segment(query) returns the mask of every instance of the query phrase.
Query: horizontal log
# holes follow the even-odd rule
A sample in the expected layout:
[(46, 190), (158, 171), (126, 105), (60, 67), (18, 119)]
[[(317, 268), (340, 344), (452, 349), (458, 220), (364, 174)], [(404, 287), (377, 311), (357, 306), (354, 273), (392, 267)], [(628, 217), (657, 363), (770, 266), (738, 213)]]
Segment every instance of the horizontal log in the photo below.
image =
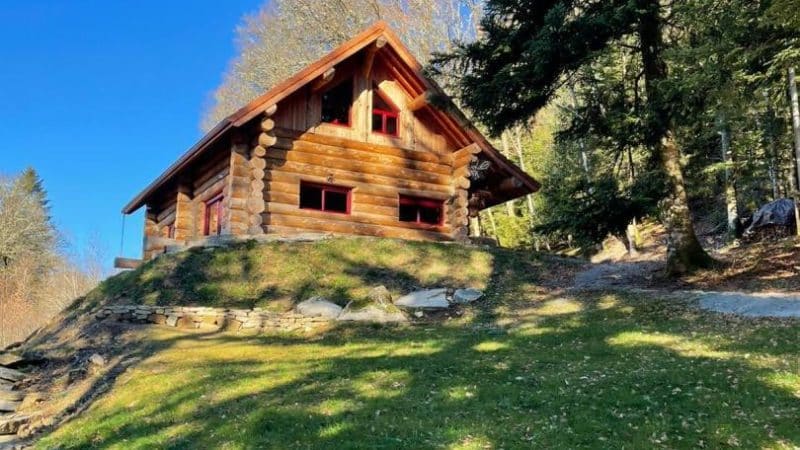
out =
[(453, 194), (453, 188), (449, 184), (443, 185), (413, 181), (381, 175), (367, 174), (303, 163), (279, 160), (268, 158), (268, 167), (270, 172), (281, 171), (303, 175), (310, 175), (328, 178), (332, 178), (334, 184), (345, 184), (351, 186), (355, 183), (377, 185), (415, 191), (422, 191), (437, 192), (449, 195)]
[(312, 232), (335, 233), (351, 235), (360, 235), (417, 240), (426, 240), (445, 241), (452, 240), (448, 234), (423, 230), (414, 230), (381, 226), (307, 217), (301, 217), (278, 214), (267, 214), (265, 220), (268, 232), (278, 227), (284, 230), (291, 229), (298, 229), (298, 232)]
[(255, 178), (250, 184), (250, 188), (251, 192), (256, 193), (264, 192), (263, 191), (265, 187), (265, 183), (263, 179), (263, 173), (262, 171), (262, 176), (258, 178)]
[(250, 213), (259, 214), (265, 211), (266, 203), (263, 198), (254, 198), (252, 197), (247, 200), (247, 209)]
[(158, 226), (162, 227), (169, 224), (174, 222), (176, 217), (176, 213), (173, 209), (169, 214), (165, 215), (158, 223)]
[(247, 234), (252, 235), (258, 235), (265, 234), (264, 226), (260, 225), (252, 225), (247, 229)]
[(156, 221), (159, 222), (163, 222), (165, 218), (169, 216), (174, 214), (176, 210), (176, 203), (173, 203), (172, 205), (166, 208), (162, 211), (156, 216)]
[(258, 169), (263, 170), (266, 166), (266, 162), (264, 158), (262, 157), (254, 157), (249, 160), (249, 165), (251, 169)]
[(202, 185), (208, 181), (208, 180), (221, 174), (226, 175), (230, 165), (230, 157), (225, 157), (224, 153), (221, 152), (217, 160), (199, 167), (192, 171), (195, 175), (192, 181), (192, 185), (195, 191)]
[(137, 259), (120, 257), (116, 257), (114, 260), (114, 267), (120, 269), (135, 269), (139, 267), (143, 262), (141, 259)]
[(464, 177), (455, 177), (453, 180), (453, 184), (454, 188), (461, 189), (469, 189), (471, 182), (468, 178)]
[[(353, 203), (364, 203), (379, 206), (383, 206), (397, 208), (398, 204), (398, 192), (393, 190), (389, 196), (378, 195), (365, 189), (359, 188), (354, 190), (353, 195)], [(299, 203), (299, 182), (286, 182), (270, 181), (266, 187), (264, 193), (265, 197), (274, 194), (285, 194), (293, 196), (293, 200), (284, 203)], [(323, 182), (323, 180), (307, 180), (314, 182)]]
[(456, 159), (454, 159), (453, 164), (453, 168), (469, 167), (471, 163), (478, 160), (477, 156), (469, 154), (460, 157)]
[(277, 142), (277, 137), (270, 134), (261, 133), (258, 138), (258, 145), (265, 148), (268, 148), (272, 146)]
[(210, 189), (219, 190), (219, 184), (225, 181), (229, 173), (227, 166), (225, 170), (218, 173), (213, 177), (207, 178), (206, 182), (196, 187), (195, 186), (193, 198), (196, 199), (201, 196)]
[(436, 225), (418, 224), (406, 222), (402, 222), (398, 219), (396, 211), (393, 211), (391, 215), (372, 214), (367, 212), (360, 212), (354, 211), (350, 214), (340, 214), (299, 208), (297, 205), (292, 205), (274, 202), (269, 202), (267, 206), (265, 214), (279, 214), (291, 216), (306, 217), (310, 217), (325, 220), (332, 220), (355, 223), (377, 225), (391, 227), (442, 232), (450, 232), (449, 225)]
[(454, 152), (452, 156), (454, 160), (464, 157), (468, 155), (476, 155), (480, 153), (482, 149), (475, 143), (473, 143), (460, 149)]
[(263, 158), (266, 154), (267, 150), (266, 148), (259, 145), (257, 145), (253, 148), (252, 152), (252, 156), (261, 158), (262, 156)]
[(451, 181), (450, 175), (445, 175), (405, 168), (404, 167), (370, 163), (344, 157), (322, 156), (297, 150), (285, 151), (273, 147), (268, 150), (267, 159), (276, 160), (283, 160), (320, 166), (332, 169), (340, 169), (370, 175), (379, 175), (441, 185), (448, 185)]
[[(396, 201), (400, 194), (404, 195), (417, 196), (442, 200), (448, 199), (452, 194), (433, 191), (414, 189), (408, 189), (391, 186), (385, 186), (355, 181), (347, 181), (347, 185), (353, 188), (355, 194), (366, 194), (376, 197), (382, 197)], [(331, 183), (326, 175), (320, 176), (304, 173), (286, 171), (277, 169), (269, 170), (265, 175), (265, 180), (266, 184), (265, 191), (270, 191), (270, 189), (280, 190), (283, 192), (299, 192), (299, 183), (303, 181), (321, 183)]]
[(448, 155), (440, 155), (431, 152), (369, 143), (346, 138), (332, 136), (309, 132), (303, 132), (276, 127), (274, 131), (276, 136), (294, 140), (305, 141), (313, 143), (366, 151), (374, 153), (400, 157), (402, 158), (449, 165)]
[(268, 117), (265, 117), (261, 122), (261, 128), (262, 132), (268, 133), (273, 130), (275, 126), (275, 122), (272, 118)]
[(349, 160), (354, 160), (369, 163), (381, 164), (394, 167), (401, 167), (416, 170), (444, 175), (449, 175), (452, 170), (449, 165), (415, 160), (398, 156), (375, 153), (369, 151), (337, 146), (322, 144), (284, 138), (280, 138), (273, 148), (294, 151), (301, 151), (308, 154), (337, 157)]
[(277, 110), (278, 106), (277, 104), (273, 104), (266, 108), (264, 112), (265, 116), (269, 117), (274, 115)]

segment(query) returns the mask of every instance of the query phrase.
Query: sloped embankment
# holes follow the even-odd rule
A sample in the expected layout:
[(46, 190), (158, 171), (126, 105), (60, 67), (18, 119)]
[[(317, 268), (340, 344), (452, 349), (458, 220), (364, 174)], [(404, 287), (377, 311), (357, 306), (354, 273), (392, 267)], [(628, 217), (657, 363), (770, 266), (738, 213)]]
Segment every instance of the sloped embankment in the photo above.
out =
[(363, 297), (375, 286), (383, 285), (395, 296), (422, 288), (442, 287), (447, 288), (472, 287), (483, 290), (489, 287), (491, 279), (509, 271), (518, 257), (530, 262), (530, 255), (501, 249), (438, 243), (414, 242), (367, 238), (342, 238), (300, 243), (273, 242), (267, 243), (244, 242), (216, 248), (197, 248), (182, 253), (163, 256), (136, 269), (111, 277), (75, 303), (56, 320), (35, 334), (14, 352), (43, 361), (41, 366), (27, 368), (25, 381), (13, 389), (28, 393), (35, 392), (40, 399), (29, 412), (38, 419), (29, 429), (54, 426), (81, 413), (98, 397), (113, 386), (118, 376), (159, 350), (159, 346), (169, 344), (153, 338), (158, 332), (152, 328), (111, 321), (97, 321), (92, 313), (109, 305), (191, 306), (219, 308), (259, 308), (277, 313), (290, 310), (296, 303), (318, 295), (341, 305)]

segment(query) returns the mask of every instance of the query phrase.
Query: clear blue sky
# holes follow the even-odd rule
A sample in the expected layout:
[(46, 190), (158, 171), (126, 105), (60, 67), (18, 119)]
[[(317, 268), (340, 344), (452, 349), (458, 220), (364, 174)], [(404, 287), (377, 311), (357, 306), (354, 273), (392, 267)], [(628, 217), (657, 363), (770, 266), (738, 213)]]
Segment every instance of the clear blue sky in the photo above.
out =
[[(80, 0), (37, 0), (16, 2), (4, 0), (0, 5), (0, 174), (10, 175), (32, 165), (41, 175), (49, 196), (56, 225), (80, 243), (93, 234), (99, 236), (113, 257), (120, 251), (121, 207), (199, 138), (199, 120), (230, 59), (235, 55), (235, 28), (244, 14), (255, 11), (263, 0), (140, 0), (136, 1)], [(141, 250), (142, 211), (126, 218), (125, 255), (139, 257)]]

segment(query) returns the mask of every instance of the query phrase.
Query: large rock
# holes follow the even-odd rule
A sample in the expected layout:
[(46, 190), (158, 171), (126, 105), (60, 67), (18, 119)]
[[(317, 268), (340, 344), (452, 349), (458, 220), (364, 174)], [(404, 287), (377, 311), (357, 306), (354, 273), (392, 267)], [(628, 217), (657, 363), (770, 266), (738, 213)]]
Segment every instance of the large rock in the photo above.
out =
[(18, 381), (24, 378), (25, 374), (16, 370), (0, 367), (0, 380), (4, 380), (12, 382)]
[(0, 353), (0, 366), (9, 367), (13, 367), (20, 364), (24, 362), (24, 358), (23, 357), (13, 353)]
[(394, 304), (399, 307), (407, 309), (418, 310), (441, 310), (446, 309), (450, 306), (447, 297), (447, 289), (429, 289), (412, 292), (397, 299)]
[(295, 310), (297, 313), (308, 317), (321, 317), (331, 319), (337, 318), (341, 313), (343, 309), (339, 306), (321, 297), (313, 297), (296, 305)]
[(347, 304), (337, 319), (340, 321), (351, 321), (385, 323), (408, 322), (406, 315), (391, 302), (391, 294), (384, 286), (380, 286), (371, 290), (368, 294), (366, 299), (361, 301), (352, 301)]
[(465, 289), (457, 289), (454, 293), (453, 298), (453, 302), (459, 304), (464, 304), (471, 303), (478, 300), (483, 297), (483, 292), (479, 290), (471, 288), (467, 288)]
[(18, 410), (21, 403), (20, 401), (14, 401), (0, 400), (0, 412), (14, 412)]

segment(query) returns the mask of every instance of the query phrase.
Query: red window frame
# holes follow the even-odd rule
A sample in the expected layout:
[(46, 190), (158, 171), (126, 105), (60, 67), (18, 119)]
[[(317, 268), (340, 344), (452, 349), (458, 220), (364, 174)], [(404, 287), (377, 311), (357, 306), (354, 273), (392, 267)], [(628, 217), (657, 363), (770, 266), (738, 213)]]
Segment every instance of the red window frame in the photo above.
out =
[(175, 230), (176, 232), (175, 226), (175, 222), (171, 222), (167, 227), (167, 238), (172, 239), (176, 238), (175, 237)]
[(220, 193), (205, 202), (204, 227), (204, 236), (210, 236), (210, 225), (212, 214), (216, 214), (217, 224), (216, 235), (220, 235), (222, 230), (223, 195)]
[[(376, 85), (373, 89), (373, 105), (371, 118), (374, 122), (375, 115), (379, 115), (381, 118), (381, 126), (380, 130), (375, 130), (374, 123), (372, 124), (373, 132), (389, 136), (399, 137), (400, 125), (398, 109), (396, 107), (391, 101), (381, 94), (379, 89)], [(374, 107), (374, 97), (375, 95), (379, 96), (383, 102), (387, 104), (390, 108), (394, 108), (394, 110), (387, 110)], [(387, 118), (395, 118), (395, 130), (393, 133), (387, 131)]]
[[(321, 208), (307, 207), (302, 206), (302, 201), (299, 203), (299, 209), (318, 211), (335, 214), (350, 215), (352, 206), (352, 188), (348, 187), (319, 183), (301, 181), (300, 184), (301, 192), (304, 187), (309, 188), (317, 188), (321, 190)], [(326, 192), (333, 192), (347, 195), (346, 196), (346, 211), (326, 210)]]
[[(405, 223), (413, 223), (421, 225), (440, 226), (444, 224), (444, 201), (430, 198), (418, 197), (403, 195), (399, 195), (399, 205), (404, 206), (413, 206), (418, 207), (415, 221), (400, 220)], [(419, 208), (424, 208), (439, 209), (439, 216), (436, 223), (427, 222), (422, 220), (421, 212)], [(398, 208), (398, 219), (399, 217), (399, 206)]]

